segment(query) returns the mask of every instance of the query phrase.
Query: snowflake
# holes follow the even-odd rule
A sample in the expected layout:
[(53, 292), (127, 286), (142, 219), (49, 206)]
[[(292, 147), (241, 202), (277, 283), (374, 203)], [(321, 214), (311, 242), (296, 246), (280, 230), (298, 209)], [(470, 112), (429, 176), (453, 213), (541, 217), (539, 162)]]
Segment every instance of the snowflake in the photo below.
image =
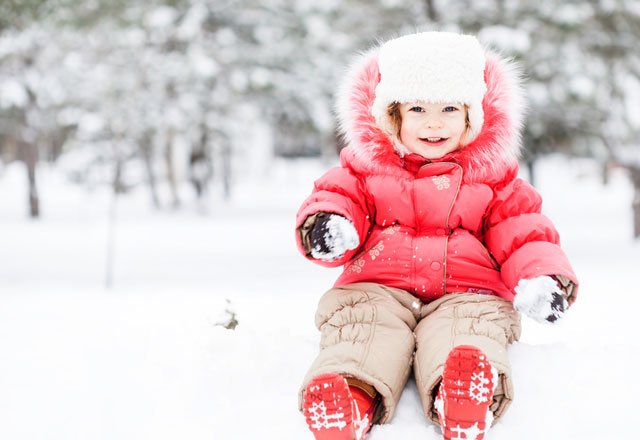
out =
[(350, 272), (355, 273), (361, 273), (362, 269), (365, 265), (365, 261), (363, 257), (361, 257), (351, 263), (351, 264), (347, 270)]
[(448, 177), (444, 176), (434, 176), (436, 177), (432, 177), (432, 182), (436, 185), (437, 189), (441, 191), (450, 187), (450, 180)]
[(484, 377), (484, 371), (478, 373), (474, 373), (471, 378), (469, 392), (470, 398), (476, 401), (478, 405), (484, 402), (488, 401), (489, 388), (486, 386), (489, 384), (490, 380)]
[(381, 251), (384, 250), (384, 245), (382, 240), (376, 244), (375, 247), (368, 251), (371, 258), (371, 260), (375, 260), (376, 257), (379, 256)]
[(323, 400), (319, 404), (314, 402), (309, 411), (311, 414), (310, 419), (314, 422), (311, 426), (312, 429), (320, 430), (321, 429), (339, 428), (341, 430), (346, 426), (346, 422), (344, 419), (345, 414), (341, 412), (329, 415), (327, 413), (327, 409)]
[(400, 226), (398, 225), (392, 225), (382, 230), (381, 234), (392, 235), (399, 231), (400, 230)]
[[(452, 440), (459, 439), (476, 440), (480, 435), (484, 433), (484, 431), (478, 428), (478, 423), (475, 423), (474, 425), (468, 428), (461, 428), (460, 425), (457, 425), (456, 428), (452, 428), (451, 431), (453, 434), (457, 434), (457, 436), (452, 438)], [(460, 435), (464, 433), (464, 437)]]

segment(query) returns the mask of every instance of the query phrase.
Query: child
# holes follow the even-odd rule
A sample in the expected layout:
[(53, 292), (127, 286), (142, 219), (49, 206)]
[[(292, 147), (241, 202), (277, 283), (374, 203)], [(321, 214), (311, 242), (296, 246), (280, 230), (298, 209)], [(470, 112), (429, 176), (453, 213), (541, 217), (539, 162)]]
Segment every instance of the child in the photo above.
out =
[(315, 321), (322, 334), (320, 352), (307, 374), (300, 394), (300, 405), (315, 439), (361, 439), (373, 423), (386, 423), (391, 419), (412, 367), (426, 417), (442, 427), (444, 438), (482, 439), (487, 429), (503, 416), (514, 395), (506, 347), (520, 336), (520, 311), (541, 322), (556, 322), (575, 299), (578, 283), (551, 223), (541, 212), (541, 198), (529, 184), (517, 178), (523, 108), (518, 76), (513, 65), (481, 47), (475, 37), (441, 32), (427, 32), (399, 37), (363, 55), (338, 93), (340, 125), (349, 144), (341, 153), (341, 166), (331, 169), (315, 183), (313, 193), (303, 204), (297, 215), (297, 243), (304, 256), (326, 267), (345, 266), (335, 285), (321, 298)]

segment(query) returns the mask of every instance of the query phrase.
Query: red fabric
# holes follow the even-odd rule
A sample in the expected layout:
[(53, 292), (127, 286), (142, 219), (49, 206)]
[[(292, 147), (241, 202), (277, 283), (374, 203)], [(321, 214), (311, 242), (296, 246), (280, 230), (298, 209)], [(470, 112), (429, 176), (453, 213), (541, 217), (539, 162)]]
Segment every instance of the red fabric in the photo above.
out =
[(360, 389), (348, 385), (344, 377), (335, 373), (329, 373), (316, 376), (307, 386), (303, 396), (303, 413), (309, 428), (316, 440), (362, 440), (365, 433), (369, 431), (376, 400)]
[[(512, 300), (515, 294), (513, 289), (521, 278), (533, 278), (543, 275), (563, 275), (577, 284), (577, 279), (560, 245), (558, 234), (549, 219), (541, 214), (541, 197), (530, 184), (517, 178), (521, 109), (518, 105), (520, 92), (511, 67), (494, 55), (488, 54), (485, 75), (487, 90), (483, 103), (485, 122), (476, 140), (464, 148), (432, 162), (416, 155), (401, 156), (395, 151), (392, 139), (376, 126), (370, 111), (379, 79), (376, 54), (375, 50), (360, 60), (339, 93), (340, 122), (349, 146), (341, 152), (341, 166), (333, 168), (315, 182), (313, 192), (303, 203), (297, 215), (296, 228), (310, 215), (322, 210), (342, 215), (354, 223), (361, 245), (333, 261), (312, 260), (320, 265), (332, 267), (344, 266), (344, 270), (336, 282), (335, 286), (364, 281), (405, 289), (425, 301), (437, 299), (446, 293), (473, 292), (497, 295)], [(299, 250), (306, 254), (296, 233)]]
[(476, 347), (465, 345), (461, 345), (454, 348), (450, 353), (445, 364), (442, 381), (438, 393), (438, 398), (442, 403), (442, 407), (437, 411), (445, 439), (474, 438), (478, 440), (482, 440), (489, 426), (486, 426), (486, 420), (487, 412), (492, 401), (494, 384), (498, 380), (494, 376), (491, 366), (483, 352)]
[(355, 404), (357, 406), (361, 419), (368, 415), (368, 420), (371, 421), (377, 400), (373, 397), (369, 396), (370, 395), (358, 387), (348, 386)]

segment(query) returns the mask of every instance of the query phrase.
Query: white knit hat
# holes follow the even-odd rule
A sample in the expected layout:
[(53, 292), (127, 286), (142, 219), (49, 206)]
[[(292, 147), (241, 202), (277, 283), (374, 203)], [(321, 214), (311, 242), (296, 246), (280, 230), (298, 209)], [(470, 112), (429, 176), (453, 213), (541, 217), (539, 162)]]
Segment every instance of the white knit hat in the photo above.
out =
[(482, 102), (486, 89), (484, 78), (485, 57), (484, 52), (477, 39), (473, 36), (444, 32), (425, 32), (400, 37), (389, 41), (380, 48), (378, 60), (380, 75), (380, 81), (375, 90), (375, 98), (372, 108), (372, 114), (380, 127), (389, 133), (393, 133), (393, 125), (387, 113), (388, 106), (394, 102), (409, 103), (421, 100), (428, 102), (459, 102), (469, 106), (470, 129), (465, 140), (466, 145), (474, 140), (480, 132), (484, 121)]

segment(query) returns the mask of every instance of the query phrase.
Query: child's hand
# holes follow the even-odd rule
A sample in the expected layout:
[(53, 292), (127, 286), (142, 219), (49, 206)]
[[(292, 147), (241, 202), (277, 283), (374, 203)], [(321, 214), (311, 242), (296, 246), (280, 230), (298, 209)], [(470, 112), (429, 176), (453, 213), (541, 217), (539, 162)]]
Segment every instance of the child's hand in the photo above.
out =
[(318, 217), (311, 231), (310, 237), (311, 249), (311, 255), (315, 258), (329, 261), (334, 260), (342, 256), (347, 250), (351, 250), (357, 248), (359, 244), (359, 238), (356, 229), (350, 221), (341, 215), (331, 213), (327, 213)]
[(563, 316), (568, 306), (568, 304), (556, 280), (549, 276), (541, 276), (533, 279), (521, 279), (515, 289), (517, 294), (514, 300), (514, 307), (531, 318), (542, 323), (548, 322), (553, 323)]

